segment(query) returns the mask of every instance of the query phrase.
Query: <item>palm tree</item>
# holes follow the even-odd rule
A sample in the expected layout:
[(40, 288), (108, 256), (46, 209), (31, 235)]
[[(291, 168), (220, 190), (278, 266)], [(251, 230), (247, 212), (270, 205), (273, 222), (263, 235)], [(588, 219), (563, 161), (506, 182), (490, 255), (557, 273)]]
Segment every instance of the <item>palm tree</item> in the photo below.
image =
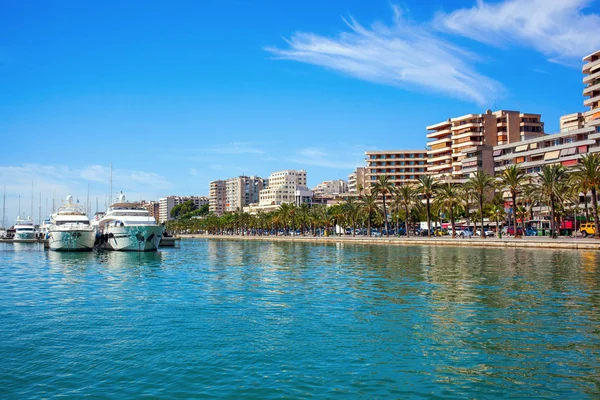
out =
[(372, 214), (379, 211), (379, 207), (377, 203), (377, 196), (374, 194), (366, 194), (361, 197), (361, 208), (366, 214), (368, 216), (367, 221), (367, 227), (369, 236), (371, 236), (371, 224)]
[(581, 188), (584, 193), (591, 192), (592, 198), (592, 210), (595, 227), (595, 237), (600, 239), (600, 222), (598, 219), (598, 205), (597, 190), (600, 185), (600, 154), (595, 153), (585, 155), (581, 158), (580, 163), (574, 171), (573, 175), (579, 182)]
[(460, 207), (462, 203), (462, 201), (459, 195), (456, 186), (449, 182), (437, 187), (436, 192), (436, 200), (441, 208), (447, 210), (449, 214), (449, 217), (452, 229), (452, 238), (456, 238), (455, 220), (454, 215), (454, 211)]
[(549, 205), (551, 210), (551, 234), (552, 238), (556, 238), (556, 220), (555, 216), (556, 202), (562, 198), (562, 193), (564, 189), (564, 185), (566, 180), (566, 169), (561, 165), (545, 165), (536, 177), (537, 189), (536, 191), (539, 197)]
[(496, 227), (496, 233), (498, 237), (502, 236), (500, 234), (499, 219), (504, 217), (504, 210), (501, 206), (497, 205), (493, 205), (489, 215), (493, 218), (495, 219)]
[(343, 205), (344, 209), (347, 214), (347, 216), (351, 225), (352, 231), (352, 236), (355, 237), (356, 228), (360, 204), (356, 202), (355, 197), (348, 197)]
[(523, 187), (529, 180), (529, 179), (526, 175), (524, 170), (519, 168), (515, 163), (506, 168), (501, 175), (499, 183), (504, 189), (510, 191), (512, 202), (512, 208), (513, 230), (515, 238), (518, 237), (517, 232), (517, 218), (516, 214), (517, 208), (517, 196)]
[(377, 195), (381, 194), (383, 202), (383, 208), (384, 224), (386, 231), (386, 236), (390, 237), (389, 236), (389, 227), (387, 215), (386, 198), (386, 194), (391, 196), (394, 192), (395, 187), (387, 175), (380, 175), (372, 186), (372, 192)]
[(409, 230), (409, 222), (411, 213), (410, 213), (412, 205), (416, 203), (418, 199), (418, 194), (414, 186), (410, 184), (404, 184), (396, 188), (396, 195), (405, 211), (405, 228), (407, 237), (410, 237)]
[(477, 198), (479, 207), (481, 224), (481, 238), (486, 238), (484, 228), (483, 205), (486, 194), (494, 187), (494, 178), (482, 170), (478, 170), (469, 179), (466, 184), (467, 188), (473, 191)]
[(418, 180), (418, 184), (419, 192), (426, 200), (426, 208), (428, 228), (427, 236), (430, 237), (431, 229), (431, 211), (430, 202), (432, 197), (433, 197), (436, 185), (434, 178), (430, 175), (421, 175)]

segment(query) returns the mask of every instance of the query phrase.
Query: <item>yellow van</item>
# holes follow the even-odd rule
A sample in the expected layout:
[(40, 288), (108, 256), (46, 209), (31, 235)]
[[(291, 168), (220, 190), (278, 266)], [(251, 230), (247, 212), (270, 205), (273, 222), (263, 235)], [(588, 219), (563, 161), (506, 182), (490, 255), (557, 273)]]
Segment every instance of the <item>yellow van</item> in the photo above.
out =
[(595, 235), (595, 223), (593, 222), (589, 222), (585, 223), (581, 223), (580, 231), (583, 237), (587, 237), (589, 235)]

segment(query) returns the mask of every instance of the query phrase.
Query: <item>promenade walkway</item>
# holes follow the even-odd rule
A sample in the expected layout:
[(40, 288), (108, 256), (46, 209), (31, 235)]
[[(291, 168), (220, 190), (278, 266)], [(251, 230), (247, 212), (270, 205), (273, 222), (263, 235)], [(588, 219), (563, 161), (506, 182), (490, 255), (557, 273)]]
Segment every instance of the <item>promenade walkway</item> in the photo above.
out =
[(474, 237), (470, 238), (432, 237), (393, 237), (343, 236), (316, 237), (310, 236), (262, 236), (222, 235), (190, 234), (188, 235), (179, 235), (183, 238), (198, 238), (224, 240), (248, 240), (271, 241), (303, 242), (312, 243), (344, 243), (378, 245), (423, 245), (446, 246), (491, 247), (536, 248), (582, 250), (600, 250), (600, 239), (562, 237), (555, 239), (548, 237), (524, 237), (520, 238), (508, 237), (499, 238), (495, 237), (483, 239)]

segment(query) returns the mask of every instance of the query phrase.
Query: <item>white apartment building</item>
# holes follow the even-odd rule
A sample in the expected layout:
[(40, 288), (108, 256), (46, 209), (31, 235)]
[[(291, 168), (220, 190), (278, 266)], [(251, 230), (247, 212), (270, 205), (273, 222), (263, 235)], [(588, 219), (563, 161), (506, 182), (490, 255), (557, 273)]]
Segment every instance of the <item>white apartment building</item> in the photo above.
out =
[(324, 181), (312, 189), (314, 196), (335, 196), (343, 194), (348, 193), (348, 183), (341, 179), (337, 179), (339, 180)]
[(284, 203), (294, 203), (298, 205), (305, 203), (310, 203), (312, 196), (312, 191), (307, 188), (307, 174), (305, 170), (286, 170), (282, 171), (274, 172), (270, 175), (267, 188), (260, 191), (259, 198), (259, 207), (267, 207), (278, 206)]
[(209, 204), (209, 198), (205, 196), (176, 196), (172, 195), (174, 196), (169, 196), (159, 199), (159, 221), (160, 223), (168, 221), (173, 219), (170, 215), (173, 208), (178, 205), (186, 202), (191, 200), (196, 208), (199, 208), (204, 205)]

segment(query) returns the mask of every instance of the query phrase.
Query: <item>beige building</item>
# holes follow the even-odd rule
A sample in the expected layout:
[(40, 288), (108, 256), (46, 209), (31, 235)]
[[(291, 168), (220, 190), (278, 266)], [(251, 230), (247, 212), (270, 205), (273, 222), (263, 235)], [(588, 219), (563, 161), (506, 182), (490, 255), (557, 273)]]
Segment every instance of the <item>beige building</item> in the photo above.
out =
[(148, 202), (142, 201), (141, 206), (147, 210), (152, 217), (154, 217), (157, 222), (161, 222), (160, 217), (160, 202), (152, 201)]
[(586, 124), (594, 123), (594, 126), (600, 119), (600, 50), (599, 50), (583, 58), (584, 65), (582, 71), (584, 75), (583, 82), (586, 86), (583, 92), (584, 97), (588, 97), (584, 101), (584, 106), (591, 108), (584, 113), (585, 121)]
[(266, 187), (265, 180), (262, 178), (254, 176), (240, 176), (235, 178), (231, 178), (226, 181), (225, 188), (225, 212), (234, 212), (238, 210), (242, 210), (247, 205), (259, 202), (259, 192)]
[(269, 178), (267, 188), (260, 191), (259, 198), (259, 207), (267, 207), (278, 206), (284, 203), (293, 203), (300, 205), (305, 203), (310, 204), (312, 197), (312, 191), (307, 188), (307, 174), (305, 170), (286, 170), (272, 173)]
[(324, 197), (325, 196), (336, 196), (348, 193), (348, 183), (341, 179), (337, 179), (339, 180), (324, 181), (312, 189), (314, 196)]
[(427, 150), (387, 150), (385, 151), (366, 151), (365, 188), (367, 191), (380, 176), (388, 176), (390, 181), (396, 186), (410, 182), (414, 182), (420, 178), (418, 177), (427, 173)]
[(560, 117), (560, 132), (566, 132), (571, 130), (583, 128), (584, 124), (584, 117), (583, 113), (573, 113)]
[(362, 167), (358, 167), (357, 169), (348, 176), (348, 193), (353, 194), (359, 194), (359, 188), (364, 189), (365, 185), (365, 172), (366, 168)]
[(493, 175), (494, 169), (492, 154), (492, 147), (501, 144), (513, 143), (532, 138), (544, 136), (544, 125), (539, 114), (531, 114), (514, 111), (500, 110), (493, 112), (489, 110), (482, 114), (469, 114), (444, 121), (427, 127), (428, 149), (427, 153), (428, 157), (427, 171), (437, 179), (461, 182), (467, 179), (471, 173), (481, 169)]
[(224, 214), (226, 207), (226, 182), (223, 180), (216, 180), (209, 183), (209, 211), (218, 215)]

